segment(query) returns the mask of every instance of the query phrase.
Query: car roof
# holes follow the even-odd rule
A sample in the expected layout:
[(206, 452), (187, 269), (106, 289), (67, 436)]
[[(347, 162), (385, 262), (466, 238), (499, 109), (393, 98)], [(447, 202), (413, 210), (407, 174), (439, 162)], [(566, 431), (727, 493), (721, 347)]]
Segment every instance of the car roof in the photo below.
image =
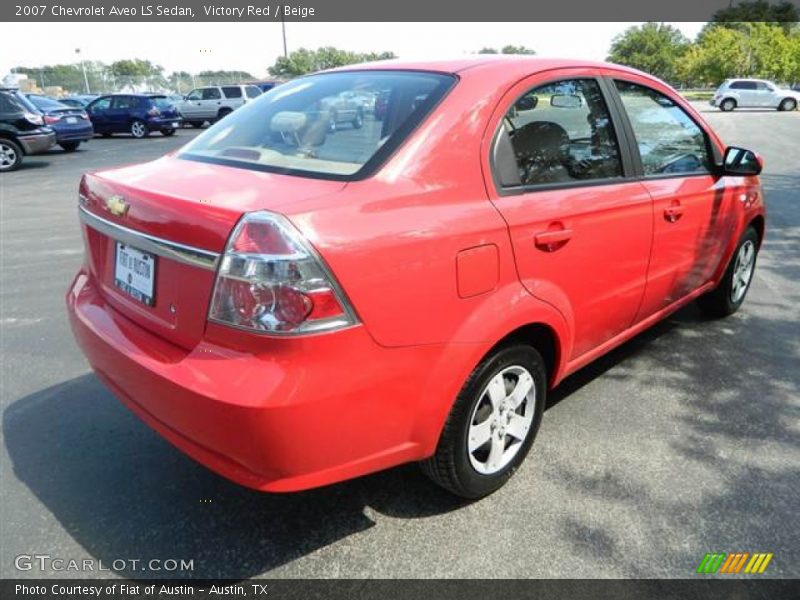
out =
[(550, 70), (573, 68), (587, 68), (610, 69), (640, 76), (656, 81), (661, 81), (652, 75), (626, 66), (613, 63), (569, 58), (541, 57), (522, 55), (486, 54), (452, 59), (409, 61), (395, 59), (350, 65), (332, 69), (325, 72), (340, 72), (366, 70), (426, 71), (466, 76), (492, 75), (497, 83), (517, 81), (529, 75)]

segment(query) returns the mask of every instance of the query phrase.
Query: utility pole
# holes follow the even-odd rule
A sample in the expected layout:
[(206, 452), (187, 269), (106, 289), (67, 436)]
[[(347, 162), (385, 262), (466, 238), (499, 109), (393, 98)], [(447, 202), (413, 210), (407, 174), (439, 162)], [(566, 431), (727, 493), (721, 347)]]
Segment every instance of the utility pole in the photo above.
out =
[(288, 58), (287, 44), (286, 35), (285, 20), (284, 13), (279, 5), (278, 10), (281, 10), (282, 37), (283, 39), (283, 48), (284, 58)]
[[(80, 62), (82, 69), (85, 86), (86, 90), (86, 94), (91, 94), (85, 65), (85, 61), (80, 60)], [(80, 48), (76, 48), (74, 52), (80, 56), (81, 50)]]

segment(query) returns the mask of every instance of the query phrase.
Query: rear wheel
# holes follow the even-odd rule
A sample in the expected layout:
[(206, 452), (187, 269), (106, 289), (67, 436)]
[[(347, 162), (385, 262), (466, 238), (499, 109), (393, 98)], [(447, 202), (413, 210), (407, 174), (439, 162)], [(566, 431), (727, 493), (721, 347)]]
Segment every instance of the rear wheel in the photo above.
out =
[(173, 135), (177, 132), (176, 131), (175, 129), (162, 129), (161, 131), (162, 135), (168, 137)]
[(77, 150), (80, 145), (80, 141), (71, 141), (67, 142), (58, 143), (65, 152), (73, 152)]
[(147, 137), (149, 134), (149, 130), (147, 126), (142, 120), (136, 119), (131, 123), (130, 130), (131, 133), (134, 138), (141, 139)]
[(545, 364), (539, 353), (530, 346), (518, 344), (498, 349), (483, 360), (468, 377), (452, 408), (443, 430), (434, 456), (421, 463), (422, 469), (433, 481), (454, 494), (472, 499), (488, 495), (504, 485), (524, 460), (534, 440), (544, 412), (547, 380)]
[(360, 110), (358, 110), (352, 124), (355, 129), (359, 129), (363, 126), (364, 120), (363, 112)]
[(23, 152), (20, 146), (15, 142), (9, 139), (4, 138), (0, 138), (0, 172), (8, 172), (13, 171), (19, 168), (22, 162)]
[(733, 111), (736, 107), (736, 101), (730, 98), (729, 98), (722, 101), (719, 106), (722, 111), (727, 112)]
[(786, 98), (781, 101), (778, 107), (778, 111), (794, 111), (797, 107), (797, 101), (792, 98)]
[(190, 125), (195, 128), (202, 128), (204, 124), (204, 121), (189, 121)]
[(232, 111), (230, 108), (223, 108), (219, 110), (218, 115), (218, 119), (222, 119), (229, 115)]
[(750, 226), (740, 240), (721, 281), (715, 289), (700, 297), (697, 302), (702, 311), (711, 317), (720, 318), (728, 316), (736, 312), (743, 303), (750, 286), (755, 269), (759, 240), (756, 230)]

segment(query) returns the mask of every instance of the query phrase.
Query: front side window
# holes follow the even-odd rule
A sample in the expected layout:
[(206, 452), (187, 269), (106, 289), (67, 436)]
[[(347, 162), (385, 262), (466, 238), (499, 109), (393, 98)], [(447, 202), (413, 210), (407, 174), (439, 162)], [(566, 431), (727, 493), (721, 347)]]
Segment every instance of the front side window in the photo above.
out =
[(102, 110), (106, 110), (110, 108), (111, 101), (111, 97), (102, 97), (92, 102), (88, 108), (93, 111)]
[(645, 175), (659, 175), (710, 172), (710, 164), (706, 134), (685, 111), (665, 95), (646, 87), (623, 81), (616, 81), (615, 83), (629, 118), (635, 136)]
[(531, 90), (520, 97), (505, 116), (501, 135), (507, 135), (511, 142), (521, 185), (532, 185), (615, 178), (622, 176), (622, 167), (618, 145), (612, 122), (598, 83), (592, 79), (574, 79), (548, 84)]
[[(375, 70), (319, 74), (296, 79), (259, 96), (210, 128), (183, 148), (179, 156), (186, 159), (225, 164), (242, 168), (339, 179), (347, 179), (367, 174), (407, 137), (410, 132), (432, 109), (456, 81), (453, 76), (429, 72)], [(379, 118), (372, 113), (363, 99), (373, 98), (380, 93), (387, 94), (387, 105)]]
[(202, 90), (202, 100), (216, 100), (221, 98), (221, 91), (217, 88), (206, 88)]
[(258, 87), (254, 86), (246, 86), (245, 90), (247, 97), (252, 99), (253, 98), (258, 97), (262, 93), (260, 89)]
[(202, 99), (202, 90), (193, 90), (186, 96), (186, 100), (193, 101), (197, 101)]

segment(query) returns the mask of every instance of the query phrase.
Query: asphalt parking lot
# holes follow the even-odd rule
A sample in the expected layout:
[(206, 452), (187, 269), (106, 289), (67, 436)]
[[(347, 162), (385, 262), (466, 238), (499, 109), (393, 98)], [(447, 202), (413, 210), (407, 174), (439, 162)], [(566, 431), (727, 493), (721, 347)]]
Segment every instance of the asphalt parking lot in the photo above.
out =
[(475, 503), (461, 502), (429, 483), (412, 465), (315, 491), (289, 495), (264, 495), (231, 484), (183, 456), (134, 417), (95, 379), (71, 338), (62, 296), (81, 259), (82, 245), (76, 214), (76, 188), (81, 171), (154, 158), (181, 145), (197, 133), (186, 128), (173, 137), (95, 139), (75, 154), (56, 152), (26, 160), (23, 169), (0, 178), (2, 433), (0, 480), (0, 577), (87, 576), (79, 572), (17, 571), (13, 560), (20, 554), (43, 554), (82, 561), (192, 559), (194, 571), (155, 574), (127, 566), (115, 574), (126, 576), (255, 577), (691, 577), (706, 552), (774, 552), (766, 576), (800, 577), (800, 168), (800, 112), (740, 111), (724, 114), (698, 104), (725, 141), (761, 151), (767, 164), (763, 179), (769, 209), (767, 238), (748, 300), (741, 311), (725, 321), (707, 321), (691, 306), (567, 380), (553, 395), (532, 453), (516, 477), (495, 495)]

